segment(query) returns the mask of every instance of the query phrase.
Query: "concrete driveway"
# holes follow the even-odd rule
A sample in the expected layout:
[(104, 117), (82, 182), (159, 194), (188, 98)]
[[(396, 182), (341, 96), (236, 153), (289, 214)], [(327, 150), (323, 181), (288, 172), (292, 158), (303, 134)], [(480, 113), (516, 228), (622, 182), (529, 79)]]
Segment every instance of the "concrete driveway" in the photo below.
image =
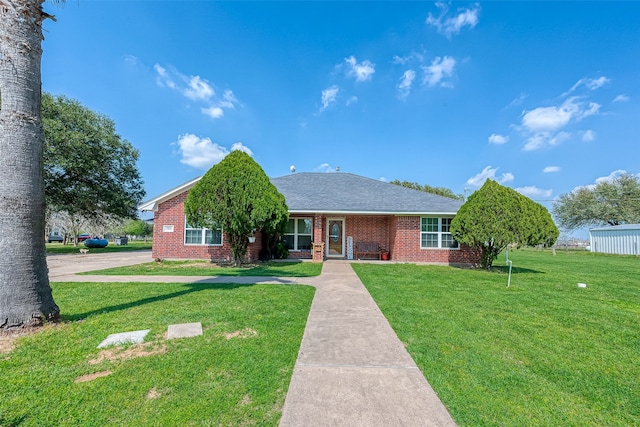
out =
[(144, 250), (142, 251), (112, 252), (102, 253), (73, 254), (47, 255), (47, 262), (49, 270), (49, 278), (53, 281), (62, 281), (63, 277), (73, 275), (77, 273), (114, 267), (138, 264), (152, 261), (151, 250)]

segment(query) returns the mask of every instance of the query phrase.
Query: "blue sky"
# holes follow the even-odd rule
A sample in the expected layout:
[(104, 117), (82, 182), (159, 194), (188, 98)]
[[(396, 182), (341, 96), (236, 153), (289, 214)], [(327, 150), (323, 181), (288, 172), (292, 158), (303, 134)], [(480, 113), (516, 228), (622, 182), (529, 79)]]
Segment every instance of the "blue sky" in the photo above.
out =
[(149, 198), (200, 175), (235, 147), (249, 152), (270, 177), (283, 176), (293, 164), (297, 171), (347, 172), (388, 181), (397, 179), (447, 187), (460, 194), (475, 191), (488, 176), (544, 204), (578, 186), (591, 184), (624, 171), (640, 174), (640, 2), (314, 2), (249, 2), (93, 1), (83, 0), (58, 6), (46, 2), (45, 7), (58, 21), (46, 21), (42, 70), (44, 91), (68, 96), (114, 119), (119, 133), (141, 151), (139, 165)]

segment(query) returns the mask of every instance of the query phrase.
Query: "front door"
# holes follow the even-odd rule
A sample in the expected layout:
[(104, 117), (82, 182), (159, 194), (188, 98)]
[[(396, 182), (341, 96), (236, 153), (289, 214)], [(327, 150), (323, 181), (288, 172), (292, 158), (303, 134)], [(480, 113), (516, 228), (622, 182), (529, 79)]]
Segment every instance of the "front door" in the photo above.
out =
[(344, 257), (344, 219), (328, 219), (327, 234), (327, 257)]

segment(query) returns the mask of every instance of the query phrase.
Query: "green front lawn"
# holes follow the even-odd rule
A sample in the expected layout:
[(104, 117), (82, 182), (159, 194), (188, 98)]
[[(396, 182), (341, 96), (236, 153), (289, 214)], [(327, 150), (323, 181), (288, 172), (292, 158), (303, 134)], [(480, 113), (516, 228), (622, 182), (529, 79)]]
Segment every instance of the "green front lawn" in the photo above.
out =
[[(128, 251), (141, 250), (151, 250), (152, 246), (152, 242), (134, 241), (129, 241), (129, 245), (116, 245), (112, 242), (109, 242), (108, 246), (104, 248), (90, 248), (88, 253), (96, 253)], [(62, 243), (54, 242), (54, 243), (45, 243), (47, 254), (78, 254), (80, 249), (87, 249), (82, 242), (76, 247), (71, 244), (63, 245)]]
[(321, 273), (322, 263), (300, 262), (268, 262), (243, 266), (238, 268), (230, 267), (221, 267), (204, 260), (172, 261), (163, 260), (159, 262), (151, 262), (129, 266), (112, 268), (88, 272), (79, 274), (98, 275), (150, 275), (173, 276), (261, 276), (284, 277), (308, 277), (317, 276)]
[[(2, 392), (0, 403), (0, 426), (169, 426), (214, 425), (276, 426), (279, 420), (314, 292), (312, 287), (275, 285), (120, 283), (52, 283), (54, 296), (63, 313), (63, 322), (40, 333), (18, 339), (8, 354), (6, 337), (0, 339), (0, 381)], [(129, 345), (105, 351), (95, 348), (108, 334), (151, 328), (143, 345)], [(203, 336), (166, 341), (164, 337), (169, 324), (202, 322)]]
[[(461, 426), (628, 426), (640, 424), (640, 258), (558, 251), (555, 257), (549, 252), (519, 250), (509, 253), (514, 266), (511, 285), (508, 289), (504, 255), (497, 261), (494, 273), (435, 266), (353, 264), (354, 268), (432, 386)], [(587, 288), (578, 288), (577, 283), (587, 283)]]

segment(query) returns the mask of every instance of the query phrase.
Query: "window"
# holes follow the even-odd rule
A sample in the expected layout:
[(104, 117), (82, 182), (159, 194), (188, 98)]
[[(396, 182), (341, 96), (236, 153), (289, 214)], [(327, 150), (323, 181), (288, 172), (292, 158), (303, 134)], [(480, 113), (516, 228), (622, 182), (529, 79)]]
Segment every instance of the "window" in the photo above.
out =
[(421, 248), (444, 248), (455, 249), (459, 247), (458, 242), (457, 243), (450, 232), (450, 229), (452, 218), (421, 217)]
[(185, 221), (185, 245), (222, 245), (222, 229), (219, 227), (213, 230), (204, 228), (195, 228), (190, 225)]
[(311, 218), (290, 218), (288, 222), (286, 231), (284, 237), (284, 241), (287, 247), (287, 249), (295, 251), (304, 250), (311, 250), (311, 246), (313, 230), (313, 223)]

